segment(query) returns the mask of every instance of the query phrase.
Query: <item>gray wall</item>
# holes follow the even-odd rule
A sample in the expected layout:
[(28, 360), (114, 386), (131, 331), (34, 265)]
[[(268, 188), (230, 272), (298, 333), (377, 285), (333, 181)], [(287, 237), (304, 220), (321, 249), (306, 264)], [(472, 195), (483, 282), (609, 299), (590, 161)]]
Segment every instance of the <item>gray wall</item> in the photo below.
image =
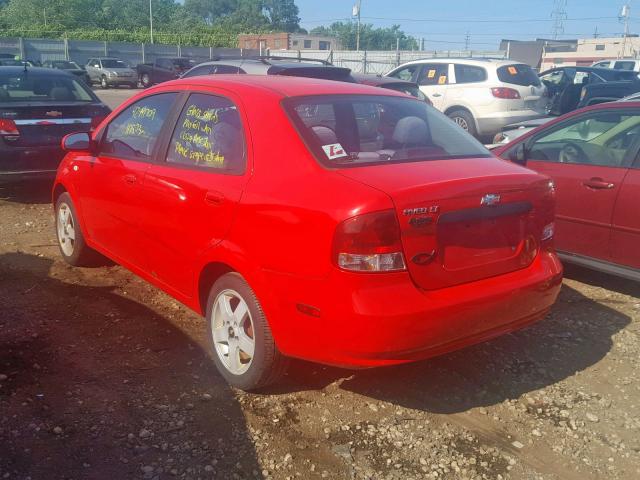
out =
[[(71, 40), (12, 38), (0, 38), (0, 53), (10, 53), (32, 61), (61, 60), (68, 59), (84, 65), (89, 58), (100, 56), (111, 56), (119, 58), (134, 66), (143, 62), (153, 62), (157, 57), (168, 56), (183, 56), (202, 61), (218, 56), (231, 55), (236, 56), (242, 54), (242, 50), (235, 48), (217, 48), (153, 44), (140, 44), (136, 43)], [(257, 52), (245, 52), (244, 53), (257, 54)]]

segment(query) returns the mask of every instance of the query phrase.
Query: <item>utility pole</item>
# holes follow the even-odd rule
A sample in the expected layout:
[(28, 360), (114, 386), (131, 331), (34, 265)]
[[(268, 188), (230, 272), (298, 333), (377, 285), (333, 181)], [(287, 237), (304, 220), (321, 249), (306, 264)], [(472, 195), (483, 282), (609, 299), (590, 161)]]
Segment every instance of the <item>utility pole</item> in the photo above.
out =
[(47, 22), (46, 7), (43, 7), (44, 24), (45, 28), (47, 27)]
[(619, 18), (620, 21), (624, 22), (624, 34), (622, 47), (622, 51), (620, 57), (624, 58), (626, 54), (626, 49), (627, 39), (629, 35), (629, 26), (630, 6), (630, 2), (627, 2), (622, 8)]
[(356, 4), (353, 7), (352, 12), (353, 16), (357, 16), (357, 22), (356, 43), (356, 50), (360, 52), (360, 40), (361, 18), (361, 0), (358, 0)]
[(601, 35), (598, 32), (598, 27), (596, 26), (594, 31), (593, 38), (596, 39)]
[(149, 12), (150, 32), (150, 43), (152, 44), (154, 43), (153, 34), (153, 19), (152, 4), (152, 0), (149, 0)]
[(425, 50), (425, 40), (423, 36), (421, 39), (421, 45), (420, 50), (423, 51)]
[(564, 22), (567, 18), (566, 8), (567, 4), (567, 0), (554, 0), (554, 6), (551, 15), (553, 22), (552, 31), (553, 39), (556, 40), (558, 36), (564, 33)]
[(469, 31), (467, 31), (464, 42), (465, 46), (464, 48), (466, 52), (470, 50), (470, 36)]

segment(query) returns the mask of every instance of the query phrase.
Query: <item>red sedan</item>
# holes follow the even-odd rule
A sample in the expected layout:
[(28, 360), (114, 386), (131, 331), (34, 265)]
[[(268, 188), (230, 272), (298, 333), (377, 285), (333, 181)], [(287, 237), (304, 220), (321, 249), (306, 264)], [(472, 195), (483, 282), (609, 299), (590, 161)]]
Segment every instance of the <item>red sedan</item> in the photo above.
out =
[(640, 102), (603, 103), (603, 104), (572, 112), (530, 132), (507, 145), (494, 150), (497, 155), (512, 160), (551, 177), (555, 181), (557, 192), (556, 246), (563, 260), (640, 281), (640, 217), (638, 213), (640, 198)]
[(554, 192), (547, 177), (497, 158), (427, 103), (392, 91), (355, 84), (291, 77), (223, 76), (195, 77), (161, 84), (134, 97), (109, 116), (93, 134), (71, 134), (63, 142), (68, 153), (60, 167), (53, 193), (61, 255), (72, 265), (90, 264), (99, 251), (207, 317), (212, 356), (220, 372), (232, 385), (252, 390), (277, 380), (289, 356), (354, 368), (402, 363), (430, 357), (509, 332), (542, 318), (557, 298), (563, 271), (553, 249)]

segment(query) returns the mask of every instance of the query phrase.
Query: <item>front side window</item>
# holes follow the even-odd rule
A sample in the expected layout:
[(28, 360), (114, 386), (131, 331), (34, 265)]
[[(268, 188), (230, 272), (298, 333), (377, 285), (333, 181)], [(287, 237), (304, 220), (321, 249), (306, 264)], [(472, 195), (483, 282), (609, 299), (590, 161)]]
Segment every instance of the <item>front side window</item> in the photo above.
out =
[(474, 66), (461, 64), (455, 64), (454, 67), (455, 75), (457, 84), (466, 83), (472, 83), (485, 81), (487, 78), (487, 74), (485, 69), (481, 67)]
[(528, 147), (527, 159), (551, 162), (619, 167), (624, 167), (629, 165), (633, 159), (634, 153), (640, 140), (640, 112), (631, 111), (621, 112), (604, 111), (578, 118), (539, 136)]
[(616, 69), (633, 71), (635, 67), (635, 62), (631, 61), (616, 61), (614, 65), (615, 70)]
[(168, 163), (203, 168), (231, 174), (242, 174), (245, 169), (245, 145), (241, 121), (237, 107), (230, 101), (222, 97), (204, 94), (192, 94), (185, 105), (178, 120), (169, 145), (166, 159)]
[(419, 69), (420, 65), (414, 64), (397, 70), (388, 76), (396, 78), (407, 81), (411, 81), (413, 78), (415, 73)]
[(178, 94), (172, 93), (163, 93), (144, 98), (126, 108), (114, 119), (109, 123), (100, 148), (101, 154), (144, 161), (150, 161), (159, 135), (165, 120)]
[(540, 77), (542, 81), (546, 84), (551, 85), (559, 85), (564, 82), (565, 75), (563, 70), (555, 70), (544, 75)]
[(124, 62), (120, 60), (114, 59), (103, 59), (102, 62), (102, 67), (105, 68), (128, 68), (128, 65)]
[(489, 153), (482, 145), (439, 112), (418, 99), (365, 95), (338, 95), (289, 98), (284, 101), (285, 108), (303, 138), (318, 160), (326, 166), (343, 168), (361, 166), (365, 164), (373, 165), (458, 158), (489, 157)]
[(443, 85), (448, 83), (448, 71), (449, 65), (446, 63), (436, 63), (434, 64), (424, 64), (418, 78), (419, 85)]

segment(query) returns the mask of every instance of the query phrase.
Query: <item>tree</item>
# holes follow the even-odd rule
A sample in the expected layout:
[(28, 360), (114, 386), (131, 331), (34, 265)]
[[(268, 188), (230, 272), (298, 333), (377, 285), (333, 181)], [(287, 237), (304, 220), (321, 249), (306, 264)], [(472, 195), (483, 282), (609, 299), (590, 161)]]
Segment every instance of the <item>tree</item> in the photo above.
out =
[[(361, 24), (360, 35), (360, 48), (364, 50), (395, 50), (399, 40), (399, 48), (402, 50), (410, 50), (419, 48), (417, 39), (404, 33), (397, 24), (390, 27), (375, 27), (371, 24)], [(357, 27), (354, 22), (336, 22), (327, 27), (323, 26), (314, 28), (309, 32), (313, 34), (333, 36), (339, 39), (343, 47), (347, 49), (355, 49), (356, 45)]]
[(185, 0), (184, 7), (187, 14), (203, 19), (205, 23), (211, 25), (222, 17), (229, 15), (236, 11), (239, 3), (238, 0)]
[(299, 10), (294, 0), (265, 0), (264, 5), (264, 9), (268, 15), (271, 26), (271, 29), (288, 32), (296, 32), (300, 30), (299, 21), (300, 23)]

